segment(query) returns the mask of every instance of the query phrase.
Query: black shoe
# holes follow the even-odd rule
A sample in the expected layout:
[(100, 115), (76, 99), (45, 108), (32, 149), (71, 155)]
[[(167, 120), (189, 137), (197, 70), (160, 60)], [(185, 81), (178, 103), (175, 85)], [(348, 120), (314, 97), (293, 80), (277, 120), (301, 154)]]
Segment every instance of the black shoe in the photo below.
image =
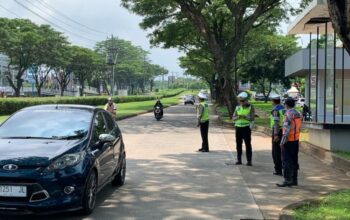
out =
[(246, 165), (248, 166), (252, 166), (252, 162), (247, 162)]
[(206, 149), (202, 150), (202, 152), (209, 152), (209, 150), (204, 150)]
[(202, 152), (204, 150), (201, 148), (197, 150), (200, 152)]
[(238, 161), (234, 164), (237, 165), (242, 165), (242, 162), (240, 161)]
[(282, 172), (274, 172), (273, 175), (279, 176), (283, 176)]
[(279, 187), (289, 187), (293, 186), (293, 182), (289, 182), (285, 181), (284, 182), (279, 184), (280, 183), (275, 184)]

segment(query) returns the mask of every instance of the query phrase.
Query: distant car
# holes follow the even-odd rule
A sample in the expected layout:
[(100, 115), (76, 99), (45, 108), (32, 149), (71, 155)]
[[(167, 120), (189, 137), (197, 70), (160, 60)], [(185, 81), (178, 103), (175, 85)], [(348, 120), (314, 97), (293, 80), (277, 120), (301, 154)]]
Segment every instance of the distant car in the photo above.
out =
[(41, 105), (26, 108), (17, 112), (0, 125), (0, 208), (1, 212), (29, 213), (47, 213), (81, 209), (84, 214), (90, 214), (95, 208), (97, 194), (106, 184), (111, 183), (116, 186), (122, 186), (125, 180), (126, 164), (125, 149), (121, 132), (110, 114), (106, 111), (95, 107), (75, 105)]
[(186, 104), (190, 104), (194, 105), (195, 101), (195, 97), (192, 95), (187, 95), (186, 97), (185, 95), (184, 102), (185, 106)]
[[(254, 98), (256, 102), (257, 101), (265, 101), (265, 96), (262, 94), (256, 94)], [(269, 97), (268, 100), (270, 100)]]

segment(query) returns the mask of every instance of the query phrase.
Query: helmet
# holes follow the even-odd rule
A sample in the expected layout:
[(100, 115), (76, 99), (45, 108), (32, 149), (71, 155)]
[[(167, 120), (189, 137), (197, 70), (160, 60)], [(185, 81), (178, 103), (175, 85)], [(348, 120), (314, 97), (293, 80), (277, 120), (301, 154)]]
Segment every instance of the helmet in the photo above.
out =
[(198, 95), (199, 98), (202, 99), (207, 99), (208, 98), (206, 94), (200, 92)]
[(275, 94), (270, 96), (271, 100), (280, 100), (281, 98), (279, 95)]
[(244, 100), (248, 99), (248, 93), (244, 92), (241, 92), (240, 95), (239, 93), (237, 97), (240, 99)]
[(293, 108), (295, 107), (295, 101), (292, 97), (288, 97), (285, 101), (285, 104), (290, 107)]
[(108, 97), (108, 101), (112, 101), (112, 97)]

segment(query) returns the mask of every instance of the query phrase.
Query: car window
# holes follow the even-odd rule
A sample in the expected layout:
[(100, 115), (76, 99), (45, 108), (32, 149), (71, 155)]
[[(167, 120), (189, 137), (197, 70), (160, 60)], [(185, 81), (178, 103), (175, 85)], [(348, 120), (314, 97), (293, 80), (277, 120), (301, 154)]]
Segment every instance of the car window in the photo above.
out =
[(24, 110), (17, 112), (2, 124), (0, 126), (0, 137), (26, 137), (49, 138), (55, 138), (78, 135), (80, 137), (86, 136), (90, 129), (93, 113), (89, 111), (78, 109), (72, 109), (65, 108), (61, 109), (46, 109)]
[(104, 112), (103, 114), (106, 120), (108, 131), (108, 133), (116, 137), (118, 137), (120, 135), (120, 131), (114, 120), (109, 113)]
[(101, 112), (100, 112), (95, 116), (94, 121), (93, 136), (93, 140), (97, 142), (99, 140), (99, 136), (102, 134), (104, 134), (109, 133), (108, 128), (108, 127)]

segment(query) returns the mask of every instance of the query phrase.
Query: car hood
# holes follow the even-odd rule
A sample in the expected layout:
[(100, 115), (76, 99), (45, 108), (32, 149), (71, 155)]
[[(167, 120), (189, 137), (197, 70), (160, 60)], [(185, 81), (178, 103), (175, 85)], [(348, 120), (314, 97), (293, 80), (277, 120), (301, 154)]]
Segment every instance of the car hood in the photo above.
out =
[(7, 164), (14, 164), (25, 167), (28, 166), (47, 166), (51, 163), (53, 159), (68, 151), (69, 151), (78, 146), (81, 140), (53, 140), (31, 139), (0, 139), (0, 166)]

